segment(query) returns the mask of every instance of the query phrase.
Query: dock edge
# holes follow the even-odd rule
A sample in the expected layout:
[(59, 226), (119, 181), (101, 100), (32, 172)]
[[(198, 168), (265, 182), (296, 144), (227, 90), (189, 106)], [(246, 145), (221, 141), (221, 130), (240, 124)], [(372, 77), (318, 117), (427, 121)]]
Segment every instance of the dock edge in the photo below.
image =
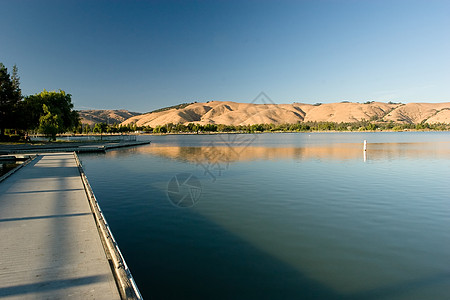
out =
[(0, 182), (4, 181), (6, 179), (13, 174), (23, 167), (24, 167), (30, 163), (40, 155), (35, 154), (37, 155), (32, 155), (23, 163), (19, 165), (2, 176), (0, 178)]
[(88, 181), (81, 163), (76, 152), (73, 152), (82, 180), (89, 203), (95, 219), (106, 255), (109, 261), (122, 299), (136, 299), (141, 300), (143, 298), (138, 288), (115, 239), (105, 218), (93, 191)]

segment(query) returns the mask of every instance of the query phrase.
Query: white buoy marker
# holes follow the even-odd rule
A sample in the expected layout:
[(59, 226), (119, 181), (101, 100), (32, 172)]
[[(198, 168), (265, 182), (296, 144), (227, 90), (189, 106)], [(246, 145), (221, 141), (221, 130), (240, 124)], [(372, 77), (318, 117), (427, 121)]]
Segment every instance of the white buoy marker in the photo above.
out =
[(367, 140), (364, 140), (363, 153), (363, 159), (365, 163), (367, 159)]

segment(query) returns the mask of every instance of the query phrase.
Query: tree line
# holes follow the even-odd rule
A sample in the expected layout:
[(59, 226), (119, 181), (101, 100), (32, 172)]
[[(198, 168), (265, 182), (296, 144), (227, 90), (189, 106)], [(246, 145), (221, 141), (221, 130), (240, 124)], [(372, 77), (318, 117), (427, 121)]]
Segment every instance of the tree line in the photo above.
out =
[(72, 131), (80, 124), (80, 119), (78, 113), (73, 110), (73, 105), (71, 99), (71, 95), (62, 90), (56, 91), (46, 91), (45, 89), (41, 92), (33, 95), (23, 96), (20, 87), (20, 78), (18, 75), (18, 69), (15, 64), (10, 75), (4, 64), (0, 63), (0, 140), (15, 140), (27, 137), (30, 131), (42, 133), (54, 140), (57, 134)]
[(153, 127), (149, 126), (138, 126), (132, 123), (123, 126), (118, 124), (108, 125), (105, 123), (99, 123), (94, 126), (84, 125), (80, 127), (78, 133), (113, 133), (136, 132), (161, 134), (170, 133), (213, 133), (217, 132), (222, 133), (246, 133), (269, 132), (303, 132), (326, 131), (388, 131), (425, 130), (445, 131), (450, 130), (450, 124), (443, 123), (433, 124), (424, 123), (416, 124), (409, 124), (390, 122), (378, 122), (361, 120), (363, 121), (347, 123), (325, 122), (309, 122), (277, 124), (234, 125), (212, 124), (201, 125), (196, 123), (182, 124), (176, 124), (170, 123)]

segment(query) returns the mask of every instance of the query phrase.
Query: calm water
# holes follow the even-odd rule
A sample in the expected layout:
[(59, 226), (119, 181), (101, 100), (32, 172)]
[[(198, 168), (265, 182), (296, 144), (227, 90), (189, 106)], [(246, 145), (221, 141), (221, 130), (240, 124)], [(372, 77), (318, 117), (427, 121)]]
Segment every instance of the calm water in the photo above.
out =
[[(144, 297), (148, 299), (449, 299), (450, 288), (450, 133), (293, 133), (288, 134), (232, 135), (187, 135), (139, 137), (152, 140), (152, 145), (109, 152), (105, 154), (81, 156), (88, 177)], [(368, 140), (368, 154), (363, 153), (363, 140)]]
[(9, 162), (3, 162), (1, 163), (0, 164), (0, 176), (1, 176), (7, 173), (21, 164), (21, 162), (17, 163)]

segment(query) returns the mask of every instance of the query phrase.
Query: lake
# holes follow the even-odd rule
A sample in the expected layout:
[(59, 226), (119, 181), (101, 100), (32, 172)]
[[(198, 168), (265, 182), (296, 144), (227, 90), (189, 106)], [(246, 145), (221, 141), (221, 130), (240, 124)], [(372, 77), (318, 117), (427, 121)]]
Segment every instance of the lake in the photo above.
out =
[(0, 177), (6, 174), (13, 169), (17, 167), (22, 163), (20, 162), (0, 162)]
[[(84, 154), (80, 156), (89, 180), (144, 298), (151, 299), (448, 299), (450, 286), (450, 132), (408, 132), (350, 133), (280, 133), (254, 134), (141, 136), (137, 138), (153, 141), (150, 145), (112, 151), (102, 154)], [(367, 140), (367, 152), (363, 151), (363, 140)]]

